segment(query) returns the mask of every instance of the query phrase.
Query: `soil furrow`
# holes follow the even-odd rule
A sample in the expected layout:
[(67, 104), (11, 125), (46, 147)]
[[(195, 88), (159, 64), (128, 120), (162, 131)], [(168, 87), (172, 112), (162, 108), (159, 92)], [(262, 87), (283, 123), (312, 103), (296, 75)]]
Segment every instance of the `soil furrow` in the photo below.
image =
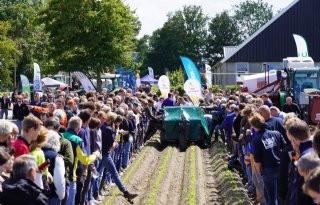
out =
[(206, 185), (205, 189), (207, 198), (206, 200), (208, 202), (205, 204), (218, 205), (222, 204), (223, 200), (220, 196), (219, 190), (218, 187), (216, 180), (216, 176), (214, 174), (215, 171), (212, 166), (212, 158), (210, 154), (208, 149), (204, 150), (203, 151), (203, 169), (205, 170), (206, 180)]
[(196, 199), (196, 204), (199, 205), (211, 204), (212, 203), (207, 203), (206, 183), (207, 179), (206, 177), (206, 173), (203, 156), (203, 150), (202, 150), (197, 146), (195, 146), (195, 150), (196, 168), (196, 191), (197, 195)]
[[(148, 183), (146, 184), (146, 188), (143, 194), (139, 198), (139, 202), (134, 204), (148, 204), (150, 197), (151, 194), (155, 194), (153, 192), (158, 190), (155, 190), (155, 184), (156, 184), (158, 180), (161, 173), (161, 169), (166, 169), (167, 165), (168, 164), (165, 164), (165, 167), (163, 167), (163, 163), (169, 163), (172, 157), (172, 147), (166, 147), (162, 152), (157, 161), (158, 162), (155, 166), (152, 173), (148, 178)], [(166, 157), (168, 161), (166, 162)], [(160, 183), (161, 186), (161, 181), (159, 181)], [(162, 187), (159, 188), (162, 190)], [(157, 195), (153, 196), (156, 197), (156, 196)]]
[[(134, 173), (129, 177), (125, 184), (126, 188), (130, 191), (138, 194), (138, 198), (137, 196), (133, 201), (134, 204), (141, 204), (141, 199), (142, 199), (149, 188), (149, 181), (152, 177), (158, 166), (158, 163), (160, 158), (164, 151), (160, 150), (160, 145), (158, 141), (154, 140), (154, 141), (149, 142), (147, 147), (143, 148), (145, 149), (148, 148), (149, 150), (141, 161), (137, 166), (138, 166)], [(123, 194), (116, 194), (116, 196), (112, 203), (113, 204), (120, 204), (118, 205), (127, 204), (131, 204), (121, 195)], [(114, 195), (111, 193), (119, 191), (117, 187), (114, 187), (110, 194)], [(107, 196), (107, 200), (109, 197), (111, 196)], [(105, 204), (107, 203), (102, 203)]]
[(181, 198), (179, 203), (177, 204), (188, 204), (188, 200), (190, 184), (190, 177), (191, 153), (191, 148), (189, 147), (185, 152), (185, 161), (183, 171), (183, 180), (181, 190)]
[(155, 202), (156, 205), (163, 205), (170, 204), (174, 205), (176, 204), (180, 204), (180, 203), (183, 187), (182, 188), (183, 180), (184, 167), (186, 156), (185, 158), (186, 154), (185, 152), (180, 152), (178, 148), (174, 148), (173, 151), (172, 158), (168, 166), (166, 174), (161, 184), (161, 190), (158, 194), (157, 199)]

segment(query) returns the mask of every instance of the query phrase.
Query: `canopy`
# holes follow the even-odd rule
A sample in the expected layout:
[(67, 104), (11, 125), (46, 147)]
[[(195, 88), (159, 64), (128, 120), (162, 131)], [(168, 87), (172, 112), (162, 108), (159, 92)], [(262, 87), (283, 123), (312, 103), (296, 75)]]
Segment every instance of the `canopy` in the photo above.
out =
[(45, 87), (67, 87), (68, 85), (64, 83), (58, 81), (48, 77), (41, 79), (42, 86)]
[(140, 79), (140, 82), (145, 84), (149, 83), (153, 83), (155, 84), (159, 81), (155, 79), (150, 76), (149, 75), (148, 73), (147, 75)]

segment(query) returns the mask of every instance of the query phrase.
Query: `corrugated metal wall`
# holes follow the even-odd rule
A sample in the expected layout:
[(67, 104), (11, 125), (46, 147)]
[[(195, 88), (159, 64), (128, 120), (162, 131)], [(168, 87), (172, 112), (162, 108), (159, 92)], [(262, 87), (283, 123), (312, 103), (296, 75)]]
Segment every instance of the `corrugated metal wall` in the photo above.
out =
[(226, 62), (282, 62), (282, 58), (297, 56), (297, 52), (293, 34), (297, 34), (302, 35), (306, 40), (308, 45), (309, 53), (316, 63), (320, 61), (320, 0), (301, 0), (285, 13), (246, 45)]

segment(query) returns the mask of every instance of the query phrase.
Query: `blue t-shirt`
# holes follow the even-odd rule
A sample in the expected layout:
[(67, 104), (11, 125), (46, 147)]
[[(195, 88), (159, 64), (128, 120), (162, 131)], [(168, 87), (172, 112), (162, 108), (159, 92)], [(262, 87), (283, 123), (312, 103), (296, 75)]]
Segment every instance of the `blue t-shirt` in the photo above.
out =
[(286, 143), (281, 134), (277, 131), (272, 131), (265, 129), (263, 129), (256, 133), (256, 135), (253, 139), (252, 142), (252, 146), (254, 154), (254, 158), (255, 162), (257, 162), (261, 163), (262, 167), (262, 168), (271, 167), (275, 167), (280, 165), (280, 154), (281, 150), (285, 145)]
[(283, 124), (283, 122), (280, 118), (274, 117), (269, 118), (265, 123), (266, 125), (266, 129), (271, 130), (275, 130), (281, 133), (283, 137), (286, 141), (288, 144), (289, 142), (289, 141), (287, 137), (285, 128)]
[(162, 104), (162, 108), (166, 107), (167, 106), (173, 106), (174, 104), (174, 103), (173, 99), (169, 98), (168, 98), (164, 100)]

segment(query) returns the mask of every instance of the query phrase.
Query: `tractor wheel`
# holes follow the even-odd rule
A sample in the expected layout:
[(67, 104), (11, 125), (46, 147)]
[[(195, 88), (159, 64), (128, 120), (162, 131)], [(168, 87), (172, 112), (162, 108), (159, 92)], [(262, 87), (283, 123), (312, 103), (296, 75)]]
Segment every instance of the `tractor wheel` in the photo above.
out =
[(184, 152), (187, 148), (188, 144), (188, 140), (186, 134), (185, 132), (184, 134), (183, 130), (181, 133), (180, 131), (179, 138), (179, 148), (181, 152)]
[(167, 146), (168, 142), (166, 140), (165, 135), (165, 131), (163, 130), (161, 130), (160, 135), (160, 143), (162, 148), (165, 148)]

